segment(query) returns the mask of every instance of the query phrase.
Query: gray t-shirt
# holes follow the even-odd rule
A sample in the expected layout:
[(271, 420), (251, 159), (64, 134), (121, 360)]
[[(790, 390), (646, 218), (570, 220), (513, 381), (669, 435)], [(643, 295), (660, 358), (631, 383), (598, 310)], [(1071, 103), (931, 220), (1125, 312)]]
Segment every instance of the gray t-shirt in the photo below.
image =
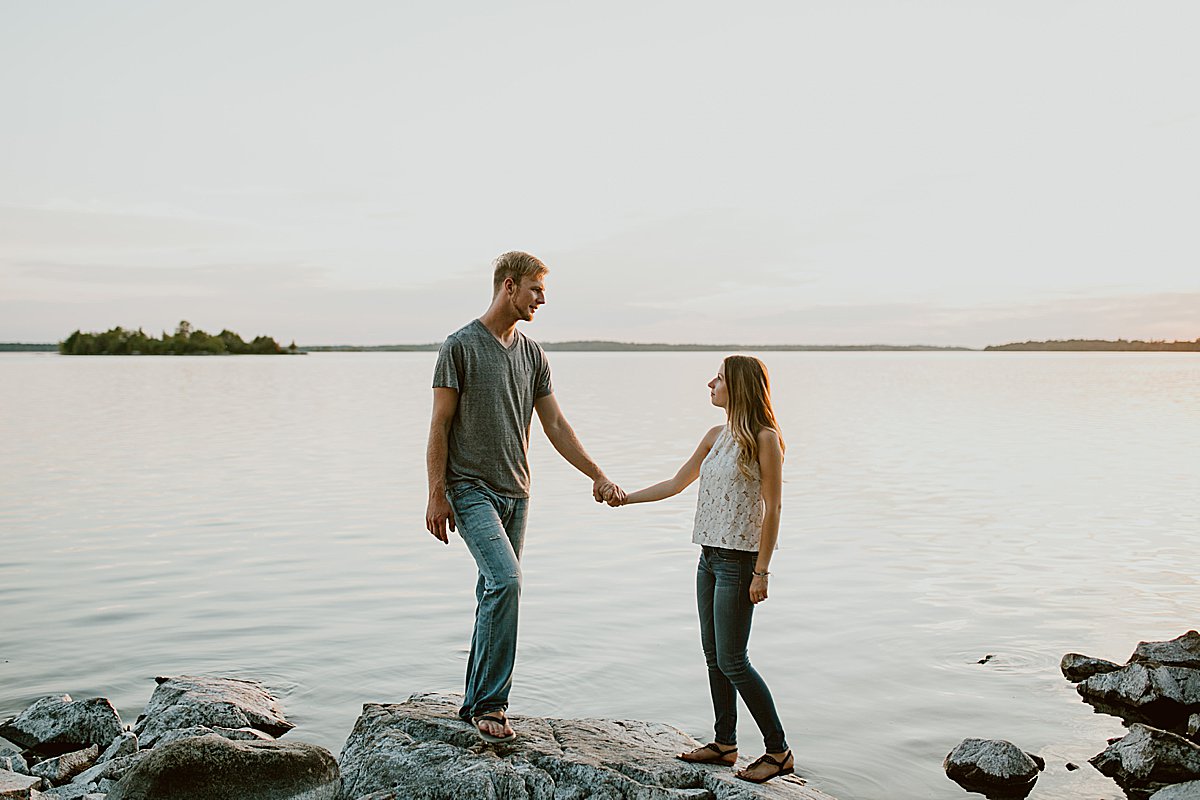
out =
[(484, 483), (501, 496), (528, 497), (530, 482), (527, 455), (530, 425), (536, 399), (552, 393), (550, 369), (544, 352), (538, 344), (517, 330), (509, 347), (505, 348), (477, 318), (448, 337), (441, 346), (433, 377), (433, 388), (446, 387), (458, 390), (458, 404), (450, 430), (446, 478), (448, 486), (463, 482)]

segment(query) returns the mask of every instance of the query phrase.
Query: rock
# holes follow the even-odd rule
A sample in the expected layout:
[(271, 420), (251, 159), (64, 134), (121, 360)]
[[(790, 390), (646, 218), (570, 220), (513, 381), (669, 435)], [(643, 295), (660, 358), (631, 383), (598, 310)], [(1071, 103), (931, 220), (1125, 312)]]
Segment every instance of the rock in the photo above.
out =
[(98, 745), (93, 745), (88, 748), (76, 751), (42, 761), (32, 767), (29, 773), (46, 778), (50, 783), (57, 786), (68, 782), (73, 778), (95, 764), (99, 756), (100, 751)]
[(107, 800), (263, 800), (339, 800), (341, 788), (337, 763), (328, 751), (314, 745), (298, 742), (233, 741), (218, 735), (211, 734), (166, 744), (153, 750), (111, 788)]
[(1159, 728), (1183, 730), (1190, 713), (1200, 712), (1200, 670), (1179, 666), (1169, 666), (1150, 661), (1132, 662), (1116, 672), (1094, 675), (1077, 685), (1077, 691), (1088, 702), (1101, 710), (1129, 720), (1147, 723)]
[(68, 784), (63, 786), (51, 789), (40, 794), (43, 800), (85, 800), (95, 794), (91, 788), (77, 784)]
[(117, 758), (137, 753), (139, 748), (138, 737), (130, 731), (124, 731), (114, 739), (98, 758), (96, 763), (101, 764)]
[(1200, 781), (1189, 781), (1189, 782), (1171, 785), (1152, 794), (1149, 800), (1200, 800)]
[(1191, 630), (1176, 639), (1163, 642), (1139, 642), (1130, 660), (1131, 662), (1142, 661), (1154, 661), (1165, 665), (1187, 667), (1200, 670), (1200, 632)]
[(155, 747), (159, 747), (170, 742), (212, 734), (216, 734), (231, 740), (248, 741), (252, 740), (263, 741), (274, 741), (274, 738), (267, 734), (252, 728), (240, 728), (236, 729), (221, 727), (194, 726), (185, 729), (168, 731), (161, 735), (155, 742)]
[(1008, 741), (966, 738), (945, 757), (943, 767), (948, 777), (969, 791), (983, 792), (992, 797), (1025, 797), (1031, 791), (1040, 771), (1044, 769), (1044, 760), (1026, 753)]
[(19, 715), (0, 725), (0, 735), (17, 745), (45, 756), (55, 756), (93, 745), (106, 746), (123, 730), (120, 717), (107, 698), (97, 698), (76, 702), (68, 694), (56, 697), (45, 697), (35, 702)]
[(1073, 683), (1077, 683), (1097, 674), (1103, 674), (1121, 669), (1121, 665), (1105, 660), (1074, 653), (1068, 653), (1061, 658), (1060, 669), (1067, 680)]
[(0, 770), (0, 800), (28, 800), (33, 792), (43, 786), (44, 781), (41, 777), (22, 774), (6, 770)]
[(128, 755), (115, 757), (109, 760), (100, 762), (76, 776), (72, 783), (86, 786), (101, 785), (106, 781), (117, 781), (148, 755), (150, 751), (139, 751)]
[(135, 728), (143, 748), (154, 747), (158, 739), (166, 732), (200, 726), (238, 729), (250, 727), (278, 737), (295, 727), (283, 717), (275, 699), (260, 682), (226, 678), (181, 676), (173, 678), (157, 678), (158, 684)]
[(1186, 727), (1187, 735), (1193, 739), (1200, 737), (1200, 713), (1197, 713), (1190, 716)]
[(1200, 779), (1200, 746), (1179, 735), (1135, 722), (1130, 728), (1130, 733), (1090, 760), (1091, 764), (1103, 774), (1113, 778), (1130, 796), (1144, 797), (1168, 785)]
[(366, 704), (340, 756), (346, 800), (583, 800), (587, 798), (614, 800), (831, 800), (829, 796), (810, 788), (793, 775), (758, 786), (735, 779), (730, 769), (689, 764), (673, 757), (700, 744), (678, 729), (659, 723), (595, 719), (573, 720), (528, 717), (512, 719), (520, 735), (509, 745), (483, 746), (473, 728), (456, 716), (462, 697), (446, 695), (415, 695), (403, 704)]
[(20, 752), (7, 745), (0, 744), (0, 770), (5, 770), (25, 774), (29, 774), (28, 764)]

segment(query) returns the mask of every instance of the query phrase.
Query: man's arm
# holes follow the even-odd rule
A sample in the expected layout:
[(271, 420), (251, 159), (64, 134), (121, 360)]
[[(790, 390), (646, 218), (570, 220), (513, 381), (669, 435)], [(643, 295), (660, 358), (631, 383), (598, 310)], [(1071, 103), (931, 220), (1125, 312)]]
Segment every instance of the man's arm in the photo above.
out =
[(624, 500), (624, 493), (608, 479), (583, 448), (574, 431), (565, 418), (552, 392), (537, 399), (534, 406), (544, 431), (557, 452), (574, 467), (593, 480), (593, 497), (599, 503), (616, 496)]
[(449, 432), (458, 403), (458, 390), (437, 386), (433, 391), (433, 408), (427, 450), (427, 471), (429, 494), (426, 516), (426, 527), (429, 532), (444, 543), (448, 543), (447, 524), (450, 531), (455, 531), (454, 515), (446, 496), (445, 474), (447, 465)]

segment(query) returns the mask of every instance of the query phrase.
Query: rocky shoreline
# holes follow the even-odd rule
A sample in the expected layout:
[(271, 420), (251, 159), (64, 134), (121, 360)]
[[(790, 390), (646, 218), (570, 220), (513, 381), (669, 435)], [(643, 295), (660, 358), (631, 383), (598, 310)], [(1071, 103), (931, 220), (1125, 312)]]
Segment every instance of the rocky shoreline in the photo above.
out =
[(639, 721), (513, 717), (521, 735), (510, 745), (484, 745), (471, 727), (456, 717), (460, 698), (447, 695), (415, 695), (402, 704), (366, 704), (338, 759), (315, 744), (277, 741), (293, 727), (265, 687), (259, 682), (217, 677), (180, 676), (160, 679), (142, 715), (127, 729), (108, 699), (73, 700), (69, 695), (42, 698), (0, 726), (0, 757), (0, 800), (404, 800), (811, 800), (834, 800), (793, 775), (759, 786), (735, 779), (730, 768), (688, 764), (673, 757), (700, 744), (682, 731), (664, 724)]
[[(1200, 633), (1194, 630), (1168, 641), (1139, 643), (1125, 665), (1072, 652), (1062, 656), (1060, 671), (1076, 688), (1081, 697), (1098, 712), (1119, 717), (1130, 731), (1126, 736), (1108, 740), (1108, 747), (1088, 761), (1095, 769), (1114, 780), (1131, 800), (1200, 800)], [(997, 798), (1024, 798), (1032, 791), (1039, 773), (1046, 768), (1045, 761), (1003, 740), (966, 739), (947, 755), (943, 765), (947, 775), (968, 790)], [(1065, 764), (1066, 769), (1078, 769), (1075, 764)]]
[[(278, 740), (294, 728), (263, 683), (213, 676), (160, 677), (143, 713), (128, 727), (107, 698), (76, 701), (68, 695), (43, 697), (0, 726), (0, 800), (521, 800), (834, 800), (793, 775), (759, 786), (735, 779), (730, 768), (684, 763), (673, 756), (700, 743), (665, 723), (620, 720), (513, 717), (521, 736), (508, 745), (487, 745), (456, 715), (461, 697), (420, 693), (399, 704), (366, 704), (338, 757), (313, 744)], [(1139, 643), (1125, 665), (1071, 652), (1061, 659), (1061, 672), (1096, 711), (1121, 717), (1129, 731), (1088, 762), (1114, 780), (1132, 800), (1200, 800), (1200, 633), (1191, 631), (1171, 641)], [(1031, 792), (1046, 762), (1004, 740), (965, 739), (944, 759), (946, 774), (966, 789), (996, 798), (1023, 798)]]

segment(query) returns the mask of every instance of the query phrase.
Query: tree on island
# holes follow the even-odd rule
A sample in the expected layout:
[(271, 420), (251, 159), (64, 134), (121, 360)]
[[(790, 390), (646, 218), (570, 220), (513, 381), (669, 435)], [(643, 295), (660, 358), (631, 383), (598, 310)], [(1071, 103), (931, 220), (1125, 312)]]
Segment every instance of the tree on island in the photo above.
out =
[(1119, 339), (1115, 341), (1074, 339), (1069, 340), (1030, 341), (988, 346), (984, 350), (993, 351), (1100, 351), (1139, 352), (1200, 352), (1200, 337), (1194, 341), (1176, 341), (1154, 340), (1148, 341)]
[(270, 336), (258, 336), (248, 343), (237, 333), (225, 329), (215, 336), (194, 328), (186, 320), (180, 322), (173, 335), (163, 332), (161, 338), (150, 337), (140, 328), (135, 331), (127, 330), (119, 326), (101, 333), (84, 333), (77, 330), (59, 344), (59, 353), (66, 355), (212, 355), (235, 354), (293, 354), (299, 352), (294, 342), (285, 350)]

